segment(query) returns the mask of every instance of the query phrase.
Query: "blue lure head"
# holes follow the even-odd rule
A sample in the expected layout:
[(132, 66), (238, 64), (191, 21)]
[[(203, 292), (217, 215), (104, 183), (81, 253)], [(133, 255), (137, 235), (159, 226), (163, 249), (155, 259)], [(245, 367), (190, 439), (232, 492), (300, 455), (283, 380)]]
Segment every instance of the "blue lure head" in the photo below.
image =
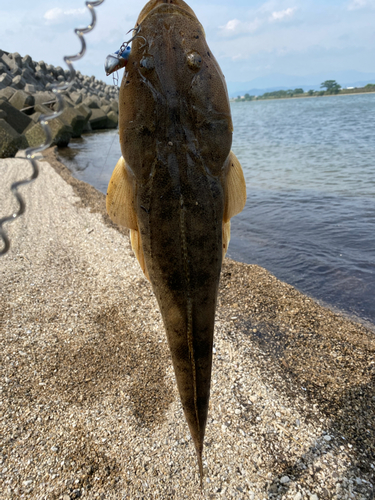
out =
[(107, 76), (120, 69), (126, 66), (130, 54), (131, 48), (128, 44), (122, 52), (120, 52), (121, 49), (107, 56), (105, 62), (105, 71)]

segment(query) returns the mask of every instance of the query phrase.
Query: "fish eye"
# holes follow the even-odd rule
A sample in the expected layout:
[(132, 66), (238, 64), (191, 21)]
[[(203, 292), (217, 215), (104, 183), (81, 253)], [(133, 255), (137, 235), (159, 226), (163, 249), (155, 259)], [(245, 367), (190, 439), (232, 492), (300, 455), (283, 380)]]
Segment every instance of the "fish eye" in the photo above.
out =
[(201, 67), (202, 63), (202, 58), (199, 53), (195, 51), (192, 51), (187, 54), (187, 62), (190, 69), (195, 72), (199, 71)]

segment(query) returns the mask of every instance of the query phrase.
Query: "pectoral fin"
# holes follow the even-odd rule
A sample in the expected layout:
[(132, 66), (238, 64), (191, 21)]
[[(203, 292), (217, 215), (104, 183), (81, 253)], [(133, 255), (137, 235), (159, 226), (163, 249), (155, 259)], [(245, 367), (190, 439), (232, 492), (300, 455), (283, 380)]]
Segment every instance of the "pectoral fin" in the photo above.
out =
[(121, 156), (114, 169), (108, 186), (106, 202), (106, 206), (107, 212), (113, 222), (126, 227), (130, 229), (130, 236), (132, 248), (143, 271), (147, 279), (149, 280), (148, 272), (146, 267), (142, 245), (138, 227), (138, 221), (134, 206), (135, 192), (135, 182), (133, 181), (132, 174), (123, 157)]
[(225, 224), (234, 216), (242, 211), (246, 202), (246, 185), (241, 165), (235, 154), (231, 151), (228, 158), (227, 174), (225, 181), (225, 202), (223, 220)]
[(113, 222), (127, 228), (136, 230), (138, 229), (137, 218), (134, 206), (134, 192), (135, 186), (132, 178), (132, 174), (127, 166), (123, 157), (121, 156), (114, 169), (108, 186), (106, 202), (106, 206), (107, 212)]
[(222, 226), (223, 259), (224, 258), (229, 246), (230, 236), (230, 219), (234, 216), (242, 211), (246, 202), (246, 185), (241, 165), (234, 153), (231, 150), (227, 162), (227, 172), (225, 182), (225, 202)]

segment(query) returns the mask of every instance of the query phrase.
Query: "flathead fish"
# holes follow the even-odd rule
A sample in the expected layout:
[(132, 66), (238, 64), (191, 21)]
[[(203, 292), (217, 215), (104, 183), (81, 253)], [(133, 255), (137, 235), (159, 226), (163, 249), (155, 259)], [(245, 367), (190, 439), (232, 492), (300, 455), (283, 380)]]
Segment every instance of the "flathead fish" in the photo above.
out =
[(119, 96), (119, 130), (122, 155), (115, 168), (108, 187), (107, 211), (113, 221), (130, 229), (132, 247), (144, 273), (151, 283), (162, 314), (183, 409), (195, 445), (201, 478), (203, 474), (202, 451), (209, 404), (215, 312), (222, 261), (227, 250), (230, 237), (230, 219), (244, 208), (246, 197), (246, 188), (241, 166), (231, 149), (233, 127), (226, 84), (219, 66), (206, 42), (204, 30), (191, 8), (182, 0), (150, 0), (140, 13)]

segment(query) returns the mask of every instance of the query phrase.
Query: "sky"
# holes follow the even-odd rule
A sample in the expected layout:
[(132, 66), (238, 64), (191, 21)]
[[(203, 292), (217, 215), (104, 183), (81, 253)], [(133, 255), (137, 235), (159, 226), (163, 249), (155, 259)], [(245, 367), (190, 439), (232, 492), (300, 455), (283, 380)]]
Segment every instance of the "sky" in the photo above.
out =
[[(204, 27), (208, 44), (220, 65), (231, 89), (260, 78), (277, 86), (281, 84), (283, 75), (294, 75), (296, 80), (315, 75), (329, 79), (333, 75), (348, 71), (375, 74), (375, 0), (272, 0), (268, 1), (234, 0), (190, 0), (189, 4)], [(73, 54), (80, 50), (80, 43), (74, 32), (74, 28), (85, 26), (92, 20), (83, 0), (16, 0), (10, 1), (0, 0), (0, 48), (10, 52), (18, 52), (23, 56), (28, 54), (36, 61), (43, 60), (47, 63), (64, 67), (63, 56)], [(97, 27), (86, 36), (87, 52), (82, 60), (76, 62), (74, 66), (84, 74), (93, 75), (107, 83), (112, 83), (112, 76), (106, 77), (104, 71), (104, 62), (107, 55), (120, 47), (130, 37), (126, 33), (133, 27), (140, 11), (146, 2), (142, 0), (106, 0), (97, 9)]]

